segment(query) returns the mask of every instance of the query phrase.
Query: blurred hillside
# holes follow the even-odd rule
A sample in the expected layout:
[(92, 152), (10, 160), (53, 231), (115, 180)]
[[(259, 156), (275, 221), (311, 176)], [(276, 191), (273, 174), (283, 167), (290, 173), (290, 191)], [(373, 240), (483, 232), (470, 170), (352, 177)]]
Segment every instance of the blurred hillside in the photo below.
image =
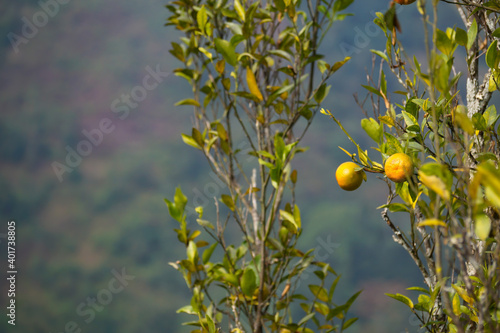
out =
[[(182, 143), (180, 135), (190, 129), (190, 111), (188, 107), (174, 108), (174, 102), (189, 96), (190, 89), (181, 78), (166, 74), (178, 65), (168, 52), (171, 42), (179, 37), (173, 29), (162, 27), (167, 15), (164, 1), (72, 1), (51, 9), (53, 15), (44, 15), (38, 1), (1, 2), (0, 34), (5, 37), (0, 45), (0, 234), (5, 237), (7, 220), (15, 220), (17, 227), (17, 327), (13, 328), (2, 319), (0, 327), (1, 332), (71, 332), (79, 327), (84, 333), (189, 332), (179, 324), (185, 319), (175, 314), (175, 310), (190, 301), (183, 280), (167, 263), (184, 255), (173, 231), (175, 224), (169, 217), (162, 198), (171, 196), (179, 184), (190, 199), (204, 194), (211, 179), (202, 156)], [(304, 142), (311, 150), (296, 159), (299, 175), (298, 200), (301, 204), (305, 230), (302, 248), (323, 248), (336, 271), (343, 274), (341, 298), (361, 289), (365, 289), (354, 308), (361, 319), (350, 332), (387, 332), (416, 331), (409, 313), (382, 294), (386, 292), (403, 292), (405, 287), (422, 283), (406, 254), (391, 241), (390, 233), (375, 208), (385, 202), (380, 195), (385, 185), (374, 176), (356, 193), (341, 192), (334, 180), (334, 169), (347, 158), (337, 147), (353, 148), (338, 128), (324, 119), (316, 119)], [(351, 10), (357, 14), (333, 28), (326, 52), (332, 61), (349, 54), (354, 59), (334, 77), (332, 90), (324, 106), (338, 114), (352, 135), (370, 140), (358, 127), (362, 116), (351, 95), (361, 91), (367, 71), (371, 68), (369, 49), (379, 47), (382, 36), (370, 25), (374, 12), (387, 9), (386, 1), (358, 1)], [(416, 8), (406, 8), (400, 14), (406, 27), (420, 24)], [(0, 295), (1, 309), (7, 306), (7, 286), (3, 277)], [(0, 238), (2, 268), (7, 253), (5, 238)], [(26, 21), (41, 23), (35, 32), (26, 27)], [(419, 50), (418, 41), (413, 41), (413, 50)], [(24, 38), (13, 41), (13, 33)], [(81, 143), (94, 140), (92, 145)]]

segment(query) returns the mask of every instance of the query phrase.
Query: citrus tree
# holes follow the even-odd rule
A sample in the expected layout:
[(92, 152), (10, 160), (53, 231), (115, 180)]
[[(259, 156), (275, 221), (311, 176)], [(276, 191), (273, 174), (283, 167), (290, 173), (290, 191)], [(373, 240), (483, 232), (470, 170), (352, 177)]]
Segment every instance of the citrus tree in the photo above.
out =
[[(387, 185), (387, 202), (380, 207), (382, 218), (393, 232), (393, 239), (406, 250), (422, 275), (424, 286), (411, 287), (406, 295), (387, 294), (408, 306), (421, 323), (422, 331), (433, 332), (500, 332), (500, 172), (498, 168), (500, 153), (498, 118), (496, 107), (490, 103), (492, 96), (500, 90), (500, 22), (500, 2), (478, 0), (436, 1), (407, 1), (399, 0), (398, 4), (416, 6), (422, 17), (422, 32), (425, 39), (425, 59), (407, 55), (398, 35), (399, 30), (407, 28), (397, 20), (395, 2), (386, 13), (378, 13), (375, 22), (386, 35), (385, 47), (380, 50), (371, 50), (378, 70), (363, 87), (368, 91), (365, 100), (356, 99), (366, 117), (360, 124), (374, 143), (370, 153), (348, 134), (335, 116), (335, 112), (323, 109), (322, 112), (333, 119), (347, 135), (357, 149), (353, 152), (345, 151), (352, 159), (348, 172), (340, 165), (341, 178), (337, 177), (340, 187), (347, 189), (357, 188), (366, 172), (377, 174)], [(462, 21), (443, 30), (438, 28), (439, 18), (438, 6), (441, 10), (457, 10)], [(464, 58), (465, 65), (460, 68), (460, 57)]]
[[(299, 177), (291, 165), (295, 155), (307, 149), (299, 144), (331, 87), (326, 81), (350, 59), (323, 58), (319, 48), (323, 38), (334, 22), (342, 20), (349, 14), (343, 13), (353, 0), (300, 1), (294, 0), (250, 1), (177, 0), (166, 6), (170, 13), (167, 22), (183, 34), (179, 43), (172, 42), (170, 53), (183, 64), (173, 72), (186, 80), (192, 89), (192, 96), (177, 103), (193, 109), (193, 126), (189, 133), (181, 135), (185, 143), (200, 151), (208, 163), (207, 171), (213, 172), (221, 185), (221, 194), (214, 197), (213, 206), (200, 206), (190, 209), (187, 198), (179, 187), (172, 200), (165, 200), (170, 214), (179, 224), (175, 230), (179, 241), (186, 247), (186, 257), (170, 264), (183, 275), (192, 295), (191, 302), (178, 311), (195, 316), (188, 324), (194, 326), (193, 332), (341, 332), (355, 322), (357, 318), (348, 318), (347, 312), (359, 293), (342, 303), (334, 302), (334, 292), (340, 276), (327, 263), (315, 260), (313, 250), (303, 251), (296, 246), (303, 229), (299, 206), (295, 199), (295, 187)], [(307, 269), (314, 271), (315, 280), (311, 279), (301, 285), (301, 274)]]

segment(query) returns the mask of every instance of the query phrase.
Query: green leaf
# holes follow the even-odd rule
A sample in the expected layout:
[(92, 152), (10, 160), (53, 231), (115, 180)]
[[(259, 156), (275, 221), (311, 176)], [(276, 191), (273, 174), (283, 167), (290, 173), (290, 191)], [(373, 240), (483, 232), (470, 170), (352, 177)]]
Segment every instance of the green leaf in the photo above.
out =
[(497, 28), (492, 34), (493, 37), (500, 38), (500, 28)]
[(216, 328), (213, 320), (209, 313), (207, 311), (206, 316), (207, 323), (208, 325), (209, 333), (216, 333)]
[[(350, 57), (345, 57), (344, 60), (336, 62), (332, 67), (331, 65), (330, 72), (331, 74), (335, 73), (338, 70), (347, 62), (352, 58)], [(339, 0), (335, 2), (337, 3), (341, 0)]]
[[(433, 305), (431, 302), (431, 299), (429, 295), (425, 294), (420, 294), (418, 297), (418, 306), (426, 310), (426, 311), (430, 311)], [(427, 293), (429, 292), (427, 291), (426, 291)], [(414, 306), (417, 307), (417, 305)]]
[(413, 115), (406, 111), (402, 111), (402, 114), (405, 121), (406, 126), (409, 127), (416, 125), (419, 126), (417, 120)]
[(437, 28), (436, 35), (436, 47), (444, 54), (448, 56), (452, 56), (454, 49), (453, 44), (452, 42), (446, 33), (438, 29)]
[(179, 222), (183, 223), (182, 222), (182, 214), (178, 208), (176, 207), (174, 203), (165, 198), (164, 200), (168, 208), (170, 216)]
[[(224, 78), (221, 82), (225, 90), (229, 91), (231, 87), (231, 82), (230, 78)], [(225, 65), (225, 62), (224, 63)]]
[(476, 20), (474, 19), (467, 33), (467, 50), (470, 50), (475, 41), (477, 34), (477, 30), (478, 28)]
[(500, 70), (498, 69), (492, 71), (489, 81), (489, 84), (488, 91), (491, 92), (498, 90), (500, 90)]
[(215, 228), (212, 223), (206, 220), (200, 219), (195, 220), (197, 221), (197, 222), (200, 226), (214, 230), (215, 230)]
[(273, 92), (269, 97), (266, 102), (266, 106), (268, 106), (278, 97), (282, 94), (286, 92), (288, 92), (295, 87), (295, 84), (290, 84), (282, 87)]
[(296, 231), (301, 228), (300, 221), (296, 221), (295, 216), (290, 213), (284, 210), (280, 210), (279, 212), (282, 220), (290, 222), (294, 227), (295, 230), (293, 231)]
[(382, 97), (382, 95), (379, 90), (370, 86), (366, 85), (361, 85), (361, 86), (374, 94), (379, 96)]
[(197, 128), (192, 128), (192, 137), (200, 147), (203, 147), (204, 145), (204, 140), (202, 135)]
[(351, 326), (354, 323), (359, 319), (357, 318), (351, 318), (349, 319), (345, 322), (344, 323), (342, 327), (342, 330), (344, 330)]
[(464, 30), (460, 28), (456, 28), (455, 40), (457, 43), (458, 44), (465, 47), (467, 46), (467, 32)]
[(386, 153), (390, 155), (391, 155), (398, 152), (404, 153), (404, 150), (399, 141), (399, 140), (392, 135), (387, 132), (384, 132), (384, 136), (386, 137), (387, 145), (388, 148)]
[(475, 113), (472, 117), (472, 122), (476, 130), (484, 131), (488, 129), (487, 128), (486, 120), (481, 113)]
[(195, 315), (198, 313), (194, 311), (192, 306), (191, 305), (187, 305), (185, 306), (180, 308), (175, 312), (178, 313), (185, 313), (193, 315)]
[(293, 215), (294, 217), (295, 223), (298, 228), (301, 228), (301, 219), (299, 207), (296, 205), (294, 205)]
[(184, 195), (180, 187), (177, 187), (175, 193), (174, 198), (174, 202), (176, 206), (179, 210), (182, 215), (184, 212), (185, 207), (188, 201), (187, 197)]
[(390, 203), (392, 204), (388, 204), (377, 207), (377, 209), (388, 208), (390, 212), (409, 212), (409, 208), (405, 204), (401, 203)]
[(385, 295), (397, 300), (405, 304), (412, 309), (414, 308), (414, 305), (412, 301), (407, 297), (398, 293), (399, 294), (390, 294), (386, 293)]
[(376, 142), (379, 143), (381, 142), (383, 134), (383, 128), (375, 119), (371, 118), (367, 119), (366, 118), (361, 120), (361, 126), (370, 137), (372, 139)]
[(361, 293), (363, 291), (358, 291), (358, 292), (354, 294), (354, 295), (350, 297), (348, 301), (347, 301), (345, 305), (346, 305), (346, 310), (347, 312), (353, 303)]
[(235, 204), (231, 196), (230, 195), (222, 194), (221, 197), (221, 201), (232, 211), (236, 210), (235, 209)]
[(314, 313), (310, 313), (302, 318), (298, 323), (297, 325), (300, 326), (304, 324), (309, 321), (309, 320), (315, 316), (315, 313), (313, 312)]
[(237, 277), (233, 274), (227, 273), (222, 273), (220, 277), (221, 277), (222, 281), (226, 282), (236, 287), (240, 286), (239, 285), (239, 282)]
[(276, 132), (274, 139), (275, 156), (276, 156), (277, 161), (283, 161), (286, 159), (285, 152), (285, 143), (280, 132)]
[(219, 122), (216, 123), (216, 128), (218, 136), (223, 140), (227, 141), (228, 139), (228, 134), (224, 126), (224, 125)]
[(383, 59), (388, 63), (390, 63), (390, 62), (387, 56), (384, 52), (372, 49), (369, 51), (379, 56)]
[(218, 244), (219, 243), (213, 243), (209, 248), (205, 249), (202, 255), (202, 260), (203, 264), (207, 264), (209, 261), (212, 255)]
[(208, 17), (205, 5), (202, 5), (200, 9), (197, 13), (197, 18), (198, 28), (203, 32), (201, 33), (205, 33), (205, 28), (208, 21)]
[(355, 0), (338, 0), (336, 1), (335, 1), (333, 9), (334, 12), (339, 12), (345, 9), (350, 6), (353, 2)]
[(228, 63), (234, 67), (237, 65), (237, 57), (234, 46), (228, 41), (219, 38), (215, 38), (214, 42), (217, 52), (221, 54), (227, 63)]
[(330, 309), (330, 311), (327, 317), (326, 318), (327, 321), (333, 318), (338, 316), (345, 311), (347, 311), (346, 309), (348, 308), (347, 304), (343, 304), (345, 305), (338, 306)]
[(428, 99), (424, 100), (422, 99), (414, 98), (410, 101), (415, 104), (419, 106), (424, 111), (428, 111), (430, 108), (430, 104)]
[(429, 294), (429, 291), (427, 289), (420, 287), (410, 287), (406, 289), (408, 290), (415, 291), (419, 291), (424, 293)]
[(396, 13), (396, 6), (391, 6), (386, 12), (384, 15), (384, 20), (386, 27), (387, 25), (388, 30), (392, 31), (394, 26), (395, 19)]
[(184, 51), (181, 46), (177, 43), (173, 42), (171, 42), (172, 47), (173, 48), (168, 51), (179, 60), (182, 62), (186, 61), (185, 60)]
[(318, 104), (321, 103), (328, 94), (331, 87), (331, 85), (327, 85), (326, 83), (323, 83), (318, 89), (315, 94), (314, 97), (315, 100)]
[(270, 50), (269, 53), (274, 55), (278, 56), (287, 60), (291, 63), (293, 63), (293, 59), (292, 55), (287, 52), (283, 50)]
[(251, 93), (244, 91), (237, 91), (239, 92), (230, 93), (233, 95), (242, 97), (253, 101), (257, 102), (257, 103), (261, 101), (257, 96)]
[(194, 265), (196, 266), (198, 261), (198, 250), (196, 245), (194, 241), (190, 240), (188, 245), (187, 248), (187, 257), (190, 262)]
[(200, 107), (200, 106), (199, 102), (193, 99), (183, 99), (175, 104), (175, 106), (186, 105), (191, 105), (195, 106)]
[(320, 286), (316, 285), (310, 285), (308, 286), (314, 296), (318, 298), (320, 301), (327, 302), (329, 301), (328, 293), (327, 293), (326, 289)]
[(267, 242), (269, 243), (268, 245), (270, 249), (275, 250), (279, 252), (281, 252), (285, 249), (284, 248), (278, 240), (274, 238), (270, 237), (268, 237)]
[(198, 144), (196, 140), (192, 139), (194, 138), (185, 134), (181, 134), (182, 138), (182, 139), (186, 144), (198, 149), (202, 149), (200, 145)]
[(484, 118), (485, 118), (486, 122), (488, 128), (492, 127), (496, 122), (499, 119), (500, 115), (497, 115), (497, 113), (495, 105), (490, 105), (485, 111), (483, 114)]
[(329, 311), (329, 307), (326, 304), (318, 302), (315, 302), (314, 305), (314, 307), (316, 311), (324, 316), (328, 315)]
[(488, 48), (486, 55), (486, 64), (492, 69), (498, 69), (500, 64), (500, 53), (497, 48), (497, 40), (494, 40), (490, 45)]
[(259, 160), (258, 161), (260, 165), (263, 165), (267, 167), (271, 170), (275, 168), (275, 166), (271, 163), (259, 158)]
[(243, 294), (250, 297), (258, 287), (257, 282), (257, 277), (255, 272), (254, 269), (250, 268), (251, 267), (246, 267), (241, 278), (241, 287)]
[(333, 297), (336, 287), (341, 276), (339, 275), (333, 282), (331, 286), (330, 287), (328, 297), (330, 301)]

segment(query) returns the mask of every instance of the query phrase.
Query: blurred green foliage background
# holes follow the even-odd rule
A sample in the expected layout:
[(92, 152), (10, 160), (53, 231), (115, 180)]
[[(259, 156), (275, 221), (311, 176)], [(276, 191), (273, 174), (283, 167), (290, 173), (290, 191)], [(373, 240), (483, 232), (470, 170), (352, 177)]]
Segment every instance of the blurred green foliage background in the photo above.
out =
[[(177, 225), (169, 216), (162, 199), (173, 195), (175, 187), (181, 185), (184, 191), (196, 204), (211, 205), (214, 191), (224, 191), (211, 177), (201, 153), (181, 143), (180, 134), (190, 130), (190, 107), (174, 107), (174, 102), (190, 96), (188, 83), (173, 75), (168, 76), (125, 116), (112, 110), (115, 99), (125, 105), (123, 94), (130, 94), (148, 74), (147, 66), (169, 73), (179, 65), (168, 52), (171, 42), (180, 37), (174, 29), (163, 27), (167, 13), (164, 1), (68, 1), (64, 4), (51, 0), (34, 1), (19, 0), (0, 3), (0, 34), (2, 38), (0, 57), (0, 240), (2, 270), (5, 275), (7, 221), (14, 220), (17, 226), (17, 245), (16, 327), (9, 326), (3, 312), (0, 327), (2, 332), (114, 332), (159, 332), (180, 333), (190, 331), (179, 324), (187, 318), (174, 314), (177, 309), (189, 302), (187, 289), (181, 276), (167, 264), (185, 255), (172, 230)], [(320, 114), (304, 140), (311, 150), (297, 158), (296, 168), (299, 174), (298, 197), (304, 220), (303, 249), (315, 248), (342, 276), (340, 297), (346, 297), (360, 289), (364, 289), (353, 309), (360, 320), (350, 332), (417, 332), (409, 313), (384, 294), (402, 292), (407, 287), (421, 284), (408, 256), (392, 241), (390, 232), (375, 208), (384, 203), (384, 183), (371, 174), (359, 191), (346, 193), (339, 189), (334, 178), (335, 167), (349, 158), (338, 147), (353, 148), (340, 130)], [(382, 48), (382, 34), (371, 24), (375, 12), (387, 9), (387, 0), (357, 1), (350, 9), (357, 14), (334, 26), (324, 51), (330, 63), (349, 55), (354, 58), (334, 76), (332, 91), (323, 106), (337, 114), (349, 132), (369, 145), (369, 139), (359, 126), (362, 114), (351, 95), (361, 93), (367, 71), (371, 70), (370, 48)], [(74, 149), (86, 138), (82, 131), (93, 131), (106, 118), (112, 122), (113, 132), (103, 135), (102, 142), (59, 180), (52, 166), (55, 161), (66, 164), (67, 146)], [(421, 52), (413, 31), (420, 23), (416, 7), (408, 6), (399, 13), (404, 35), (411, 43), (409, 52)], [(42, 3), (58, 4), (33, 36), (18, 43), (12, 42), (14, 34), (24, 39), (26, 21), (43, 23)], [(124, 269), (131, 278), (121, 292), (109, 292), (116, 274)], [(6, 278), (1, 282), (0, 303), (5, 314), (8, 300)]]

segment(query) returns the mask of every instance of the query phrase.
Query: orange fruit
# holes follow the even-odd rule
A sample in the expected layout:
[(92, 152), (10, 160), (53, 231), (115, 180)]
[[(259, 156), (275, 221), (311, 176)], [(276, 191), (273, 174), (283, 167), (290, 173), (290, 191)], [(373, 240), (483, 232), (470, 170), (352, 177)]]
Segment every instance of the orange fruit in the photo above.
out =
[(401, 153), (397, 153), (392, 155), (386, 160), (385, 165), (385, 173), (388, 178), (396, 183), (400, 183), (405, 181), (409, 179), (413, 173), (414, 168), (413, 163), (411, 159), (407, 154)]
[(416, 1), (417, 0), (394, 0), (399, 4), (404, 5), (408, 5)]
[(338, 167), (336, 171), (336, 179), (338, 183), (341, 188), (347, 191), (352, 191), (357, 189), (361, 184), (363, 180), (366, 176), (364, 171), (356, 164), (353, 162), (345, 162)]

